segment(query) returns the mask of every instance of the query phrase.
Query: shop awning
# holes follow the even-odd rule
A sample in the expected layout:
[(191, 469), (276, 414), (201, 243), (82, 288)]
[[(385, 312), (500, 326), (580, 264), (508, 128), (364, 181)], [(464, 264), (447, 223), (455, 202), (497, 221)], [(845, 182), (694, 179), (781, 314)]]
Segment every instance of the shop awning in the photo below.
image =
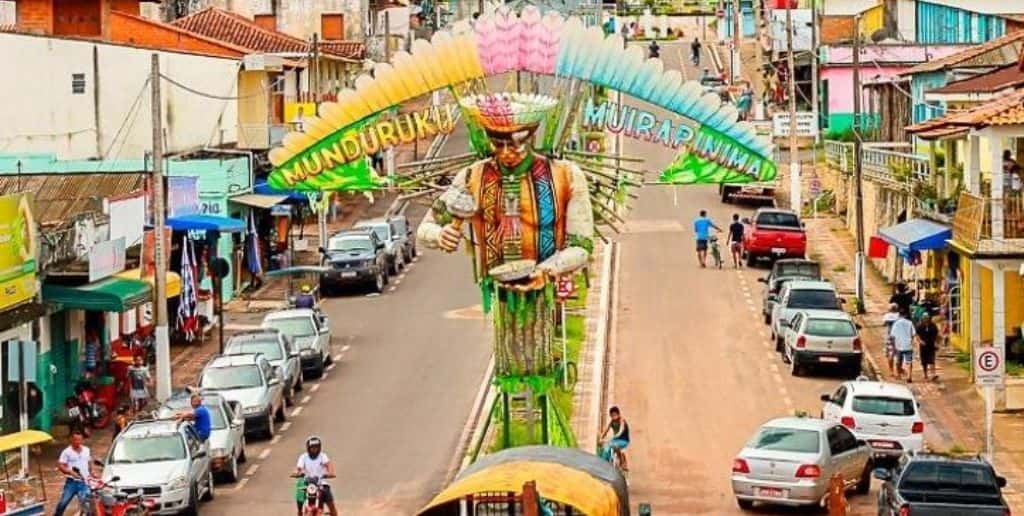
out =
[(266, 195), (285, 195), (288, 200), (299, 201), (303, 202), (308, 201), (308, 197), (303, 193), (295, 191), (284, 191), (273, 189), (265, 180), (255, 182), (253, 189), (254, 193)]
[(230, 197), (228, 201), (235, 203), (263, 209), (267, 209), (288, 199), (288, 195), (271, 195), (257, 193), (253, 194), (246, 194)]
[(923, 219), (912, 219), (888, 228), (879, 229), (879, 236), (890, 244), (899, 248), (901, 252), (920, 251), (942, 249), (947, 246), (947, 240), (952, 239), (952, 230), (943, 224)]
[(211, 215), (195, 214), (168, 218), (166, 222), (168, 227), (172, 228), (175, 231), (183, 231), (198, 230), (228, 232), (241, 232), (245, 230), (245, 224), (242, 220), (233, 218)]
[[(179, 296), (181, 291), (181, 276), (171, 270), (166, 273), (166, 297), (171, 298)], [(155, 276), (151, 276), (141, 277), (141, 269), (136, 268), (124, 271), (115, 275), (116, 277), (121, 278), (135, 280), (140, 280), (147, 283), (155, 290)]]
[(44, 283), (42, 291), (44, 301), (59, 304), (66, 308), (110, 312), (122, 312), (147, 302), (151, 299), (151, 289), (149, 284), (143, 281), (132, 279), (119, 278), (115, 276), (84, 285), (72, 286), (49, 284)]

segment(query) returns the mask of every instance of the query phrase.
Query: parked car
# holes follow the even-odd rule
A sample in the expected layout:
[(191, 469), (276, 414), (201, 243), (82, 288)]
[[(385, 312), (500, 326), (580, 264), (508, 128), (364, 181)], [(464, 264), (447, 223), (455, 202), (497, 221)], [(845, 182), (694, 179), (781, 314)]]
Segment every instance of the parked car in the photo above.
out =
[(380, 240), (374, 230), (343, 230), (328, 239), (327, 247), (320, 249), (322, 256), (322, 266), (327, 267), (331, 270), (320, 275), (320, 291), (325, 295), (336, 292), (348, 286), (358, 286), (369, 285), (374, 292), (381, 293), (388, 283), (388, 262), (385, 243)]
[(790, 364), (792, 376), (799, 376), (807, 369), (814, 367), (834, 367), (853, 378), (861, 375), (862, 347), (858, 326), (846, 312), (834, 310), (806, 310), (797, 312), (789, 321), (782, 320), (784, 345), (783, 358)]
[(824, 403), (821, 414), (824, 420), (845, 425), (860, 439), (865, 440), (872, 448), (877, 462), (887, 459), (896, 459), (908, 452), (920, 452), (923, 448), (924, 425), (919, 409), (919, 404), (911, 390), (903, 384), (871, 381), (862, 378), (855, 381), (844, 382), (831, 394), (822, 394), (821, 399)]
[(400, 231), (396, 224), (389, 218), (376, 218), (357, 221), (353, 227), (357, 229), (372, 230), (384, 244), (389, 274), (396, 275), (403, 270), (407, 262), (406, 243), (409, 238), (407, 232)]
[(823, 281), (794, 280), (784, 284), (777, 302), (773, 307), (771, 319), (771, 336), (776, 345), (776, 350), (782, 352), (784, 348), (782, 321), (790, 322), (797, 311), (808, 310), (822, 310), (841, 311), (843, 301), (839, 298), (835, 288), (831, 283)]
[(834, 474), (841, 473), (847, 488), (854, 489), (857, 494), (865, 494), (869, 491), (872, 467), (870, 447), (842, 426), (819, 419), (803, 417), (785, 417), (770, 421), (761, 426), (733, 461), (731, 481), (733, 492), (741, 509), (751, 509), (756, 502), (776, 505), (811, 506), (819, 504), (828, 492), (830, 480)]
[(299, 355), (301, 368), (303, 377), (318, 378), (322, 376), (326, 366), (333, 362), (330, 346), (332, 337), (329, 318), (320, 311), (309, 309), (290, 309), (267, 314), (261, 324), (263, 328), (275, 329), (289, 337)]
[(286, 403), (290, 406), (294, 405), (293, 397), (295, 392), (301, 390), (303, 386), (303, 376), (300, 364), (300, 352), (293, 344), (290, 336), (278, 329), (270, 327), (244, 331), (238, 333), (230, 337), (224, 348), (225, 355), (260, 353), (277, 369), (283, 373), (285, 390), (284, 391)]
[(805, 257), (807, 240), (805, 231), (797, 213), (791, 210), (772, 208), (762, 208), (757, 210), (752, 218), (745, 218), (744, 223), (748, 226), (744, 232), (743, 250), (748, 265), (753, 266), (759, 258), (771, 258), (775, 259), (788, 257), (801, 258)]
[(418, 256), (418, 251), (416, 245), (416, 241), (415, 232), (406, 215), (402, 214), (389, 217), (388, 220), (394, 228), (396, 234), (403, 236), (403, 247), (405, 254), (405, 263), (410, 263), (414, 258)]
[[(221, 394), (203, 393), (201, 401), (211, 414), (212, 431), (207, 442), (211, 466), (214, 474), (229, 482), (236, 482), (240, 477), (238, 471), (238, 464), (246, 462), (245, 439), (245, 427), (241, 406), (236, 402), (228, 402)], [(190, 392), (181, 391), (164, 402), (158, 411), (158, 418), (168, 419), (179, 413), (191, 411)]]
[(820, 265), (815, 261), (804, 259), (782, 259), (775, 261), (768, 276), (757, 279), (766, 285), (762, 297), (762, 312), (765, 324), (771, 324), (771, 313), (782, 287), (786, 282), (797, 279), (812, 280), (822, 280)]
[(141, 491), (144, 498), (151, 500), (156, 504), (151, 514), (197, 514), (199, 500), (208, 501), (213, 499), (215, 494), (213, 474), (207, 445), (201, 441), (195, 433), (191, 423), (172, 420), (139, 420), (131, 423), (116, 437), (105, 459), (102, 479), (108, 483), (115, 476), (121, 479), (116, 485), (117, 491), (122, 494), (135, 495)]
[(969, 514), (973, 516), (1010, 516), (1011, 510), (1001, 491), (1006, 485), (1006, 479), (996, 474), (991, 464), (981, 457), (955, 457), (939, 454), (905, 454), (893, 469), (878, 468), (874, 472), (874, 476), (883, 482), (878, 492), (877, 515), (882, 516), (957, 516)]
[(213, 358), (205, 367), (200, 377), (199, 385), (201, 389), (219, 394), (229, 401), (237, 402), (241, 405), (244, 417), (246, 432), (250, 434), (258, 433), (268, 439), (275, 435), (275, 422), (283, 422), (287, 418), (283, 392), (283, 377), (262, 354), (245, 354), (243, 355), (224, 355)]

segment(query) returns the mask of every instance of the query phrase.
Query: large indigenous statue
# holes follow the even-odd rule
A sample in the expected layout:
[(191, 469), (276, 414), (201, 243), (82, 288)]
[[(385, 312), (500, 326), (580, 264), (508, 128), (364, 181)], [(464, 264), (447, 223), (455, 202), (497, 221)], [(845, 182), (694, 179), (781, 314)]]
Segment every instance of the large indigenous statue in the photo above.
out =
[(558, 277), (575, 272), (586, 265), (592, 245), (594, 219), (586, 175), (572, 162), (549, 158), (534, 152), (533, 137), (540, 123), (557, 104), (555, 99), (546, 96), (511, 93), (466, 97), (460, 102), (466, 116), (485, 131), (491, 145), (492, 157), (475, 162), (455, 176), (447, 192), (441, 196), (417, 231), (423, 245), (454, 253), (464, 238), (468, 238), (475, 258), (476, 276), (483, 293), (485, 311), (494, 309), (496, 376), (507, 392), (515, 389), (518, 382), (525, 381), (543, 392), (543, 379), (552, 375), (554, 340), (554, 287)]

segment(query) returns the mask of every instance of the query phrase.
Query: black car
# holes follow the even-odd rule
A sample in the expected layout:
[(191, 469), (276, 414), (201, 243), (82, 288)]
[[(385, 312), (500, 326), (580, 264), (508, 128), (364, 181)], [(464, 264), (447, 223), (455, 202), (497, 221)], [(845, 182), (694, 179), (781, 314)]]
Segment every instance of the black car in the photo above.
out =
[(321, 274), (320, 283), (321, 291), (325, 294), (336, 292), (344, 287), (359, 286), (369, 286), (374, 292), (381, 293), (388, 282), (388, 263), (385, 245), (371, 229), (352, 229), (339, 232), (328, 239), (327, 246), (319, 248), (324, 257), (322, 265), (330, 270)]
[(874, 472), (874, 476), (883, 481), (878, 496), (878, 516), (898, 516), (906, 514), (917, 516), (952, 516), (969, 514), (983, 516), (1004, 516), (1010, 514), (1009, 507), (1000, 490), (1007, 484), (1005, 478), (997, 475), (991, 464), (981, 457), (955, 457), (942, 454), (918, 453), (905, 455), (893, 469), (878, 468)]

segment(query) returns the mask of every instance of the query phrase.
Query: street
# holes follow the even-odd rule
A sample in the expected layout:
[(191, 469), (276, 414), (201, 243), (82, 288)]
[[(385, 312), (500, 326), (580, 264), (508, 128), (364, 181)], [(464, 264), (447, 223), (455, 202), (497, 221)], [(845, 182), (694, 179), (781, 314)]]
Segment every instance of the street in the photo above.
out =
[[(651, 503), (656, 514), (741, 514), (730, 488), (730, 469), (733, 457), (763, 422), (800, 411), (817, 416), (821, 406), (820, 395), (832, 391), (841, 379), (826, 377), (791, 377), (769, 338), (769, 328), (761, 322), (761, 287), (756, 278), (767, 275), (766, 267), (734, 269), (723, 242), (724, 269), (700, 269), (695, 253), (692, 220), (705, 208), (718, 227), (726, 230), (733, 213), (748, 217), (754, 208), (721, 204), (716, 186), (648, 186), (641, 190), (621, 237), (612, 341), (614, 358), (607, 405), (618, 405), (631, 426), (632, 443), (629, 449), (631, 503)], [(623, 154), (644, 157), (650, 180), (671, 161), (675, 152), (660, 145), (624, 138)], [(854, 514), (867, 514), (874, 505), (872, 497), (853, 497)], [(665, 44), (664, 59), (678, 66), (678, 45)], [(760, 509), (757, 513), (770, 514), (793, 512)], [(697, 73), (687, 59), (685, 74)]]

